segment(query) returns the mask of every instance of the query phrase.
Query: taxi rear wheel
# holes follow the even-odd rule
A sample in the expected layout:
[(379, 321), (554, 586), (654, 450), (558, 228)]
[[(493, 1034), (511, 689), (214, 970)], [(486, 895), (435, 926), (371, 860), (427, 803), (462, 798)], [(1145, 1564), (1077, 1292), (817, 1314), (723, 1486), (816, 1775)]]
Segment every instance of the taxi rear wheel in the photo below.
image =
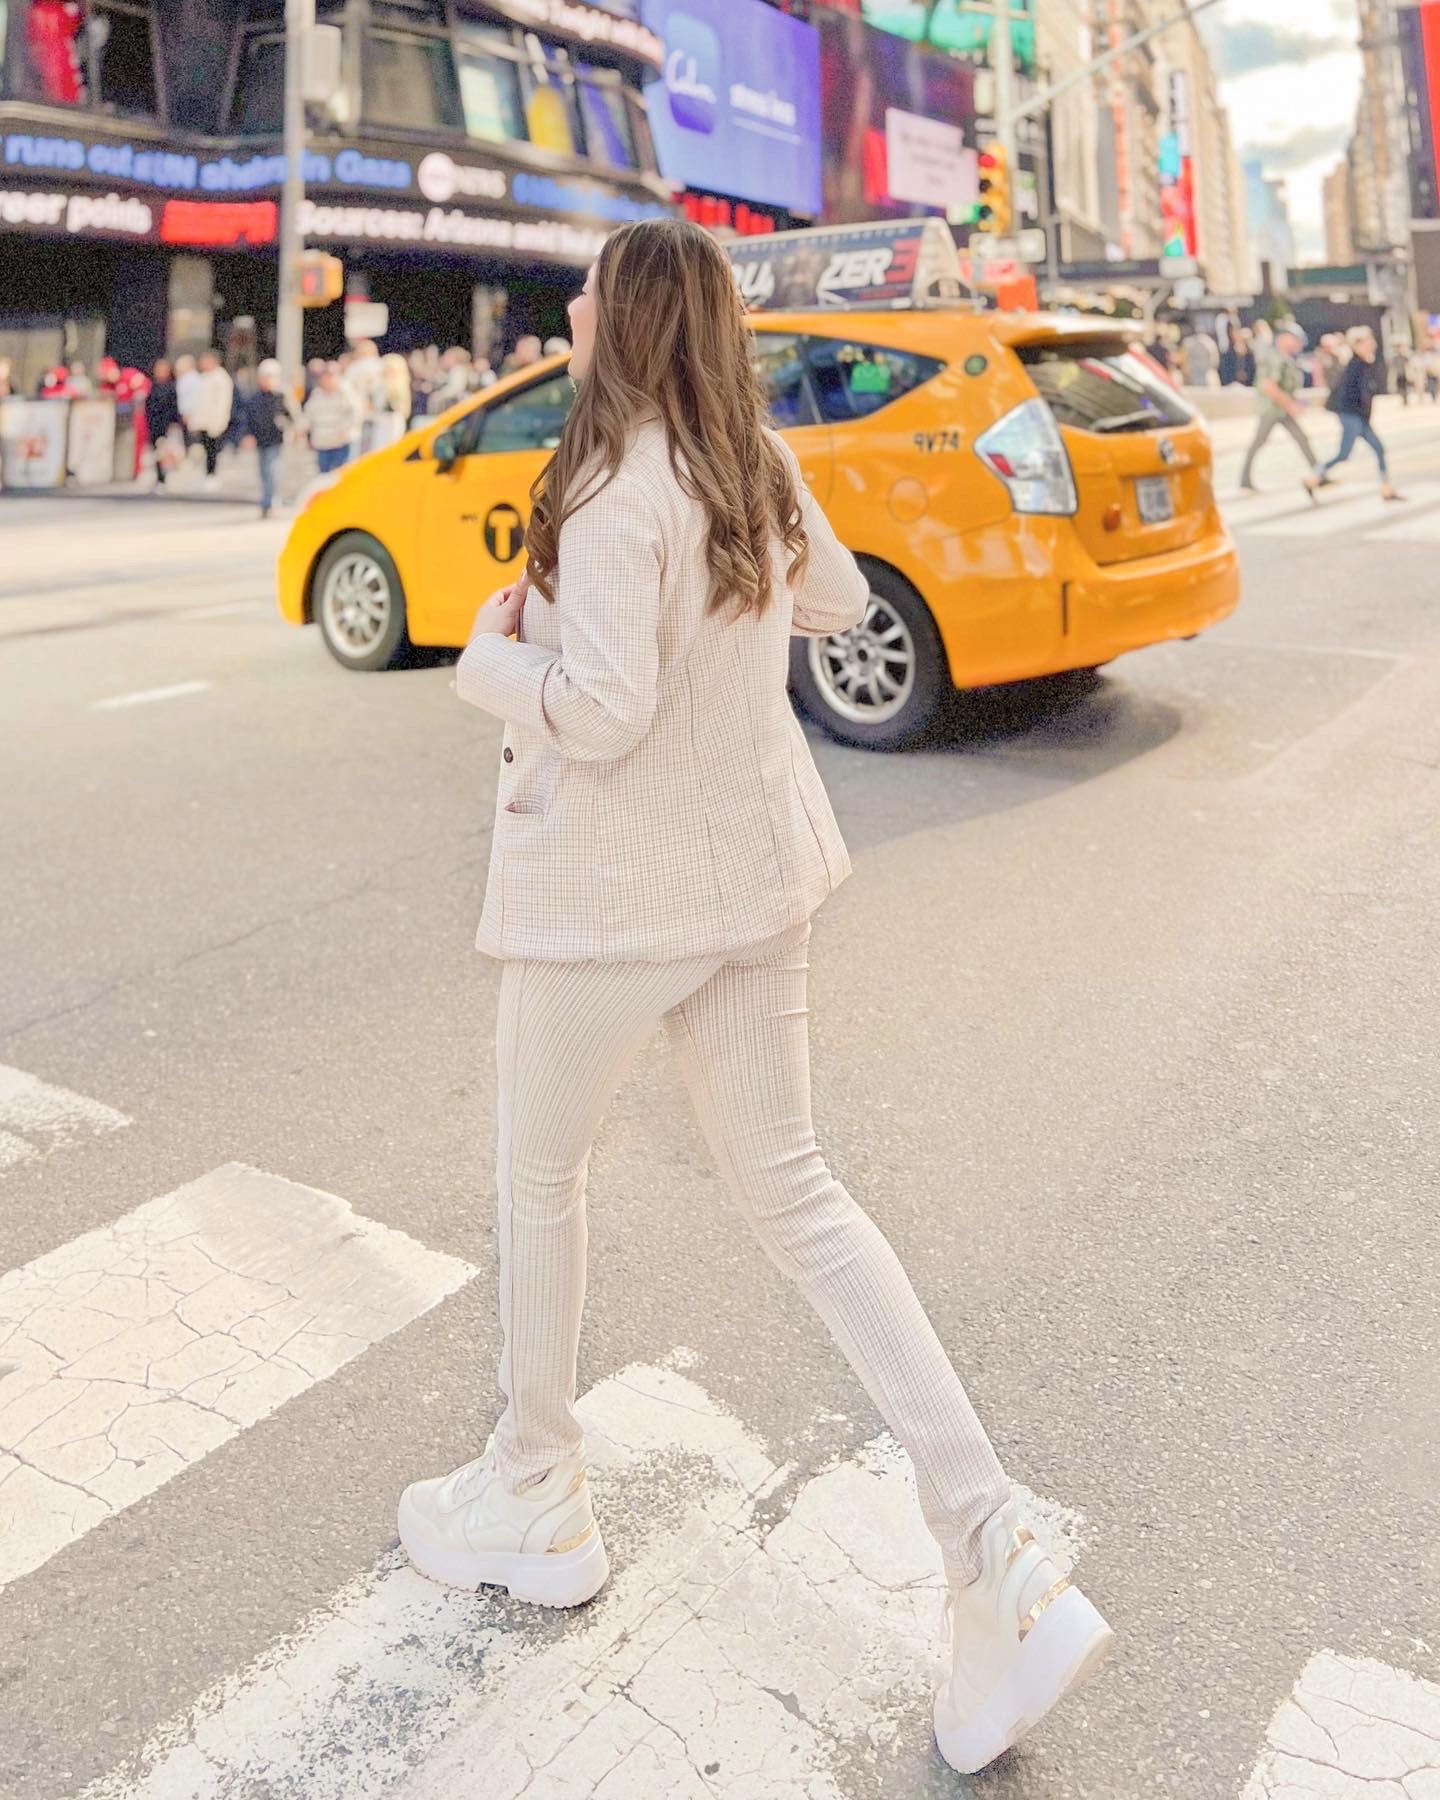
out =
[(791, 646), (791, 686), (804, 713), (842, 742), (880, 750), (899, 749), (925, 734), (952, 688), (938, 629), (923, 599), (893, 571), (875, 565), (864, 568), (872, 588), (865, 616), (854, 630), (824, 638), (796, 639)]
[(327, 649), (344, 667), (358, 671), (376, 671), (398, 663), (408, 648), (404, 591), (395, 564), (384, 546), (366, 532), (345, 532), (328, 547), (317, 568), (313, 586), (313, 611)]

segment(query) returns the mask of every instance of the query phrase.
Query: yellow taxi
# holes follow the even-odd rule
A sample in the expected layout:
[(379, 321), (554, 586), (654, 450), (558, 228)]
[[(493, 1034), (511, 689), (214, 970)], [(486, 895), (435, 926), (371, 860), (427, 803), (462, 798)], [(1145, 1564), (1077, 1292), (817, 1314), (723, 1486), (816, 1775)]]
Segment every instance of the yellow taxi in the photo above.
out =
[[(946, 305), (912, 309), (838, 308), (757, 314), (756, 352), (775, 423), (797, 452), (806, 480), (871, 580), (871, 607), (854, 631), (793, 645), (792, 684), (800, 707), (841, 741), (894, 749), (922, 735), (949, 691), (1097, 667), (1134, 648), (1194, 635), (1230, 614), (1239, 600), (1238, 557), (1215, 504), (1210, 441), (1204, 423), (1120, 326), (1088, 318), (976, 312)], [(480, 601), (521, 569), (530, 487), (557, 441), (574, 391), (563, 361), (553, 360), (511, 377), (355, 464), (313, 497), (294, 525), (279, 565), (280, 610), (294, 624), (316, 622), (332, 654), (349, 669), (378, 670), (402, 659), (408, 644), (463, 647)]]

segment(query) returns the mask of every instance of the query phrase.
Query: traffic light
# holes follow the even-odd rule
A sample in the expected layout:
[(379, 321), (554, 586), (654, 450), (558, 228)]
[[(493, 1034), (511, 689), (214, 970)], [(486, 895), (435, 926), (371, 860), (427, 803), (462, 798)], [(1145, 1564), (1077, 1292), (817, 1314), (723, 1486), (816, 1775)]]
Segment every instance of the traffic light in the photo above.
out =
[(1001, 235), (1009, 234), (1012, 220), (1011, 175), (1006, 149), (998, 142), (992, 142), (983, 147), (978, 160), (979, 188), (978, 228), (980, 232)]
[(306, 251), (299, 257), (297, 274), (300, 304), (307, 308), (328, 306), (341, 298), (344, 291), (344, 267), (340, 258), (318, 251)]

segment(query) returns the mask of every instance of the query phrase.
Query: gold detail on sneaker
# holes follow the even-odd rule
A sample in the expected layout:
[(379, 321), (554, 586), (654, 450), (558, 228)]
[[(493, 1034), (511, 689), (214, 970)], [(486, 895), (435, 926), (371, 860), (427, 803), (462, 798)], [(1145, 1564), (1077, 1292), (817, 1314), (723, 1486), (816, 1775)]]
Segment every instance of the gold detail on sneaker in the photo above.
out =
[(568, 1498), (574, 1495), (585, 1485), (587, 1478), (587, 1470), (582, 1466), (574, 1476), (563, 1498)]
[(596, 1521), (592, 1518), (581, 1531), (562, 1541), (550, 1545), (547, 1550), (547, 1554), (561, 1554), (573, 1550), (586, 1541), (596, 1530)]
[(1036, 1541), (1033, 1534), (1028, 1527), (1022, 1525), (1016, 1528), (1012, 1535), (1012, 1543), (1007, 1558), (1007, 1568), (1011, 1565), (1019, 1554), (1029, 1545)]
[(1019, 1639), (1023, 1641), (1045, 1610), (1071, 1586), (1070, 1578), (1062, 1577), (1053, 1584), (1030, 1609), (1020, 1622)]

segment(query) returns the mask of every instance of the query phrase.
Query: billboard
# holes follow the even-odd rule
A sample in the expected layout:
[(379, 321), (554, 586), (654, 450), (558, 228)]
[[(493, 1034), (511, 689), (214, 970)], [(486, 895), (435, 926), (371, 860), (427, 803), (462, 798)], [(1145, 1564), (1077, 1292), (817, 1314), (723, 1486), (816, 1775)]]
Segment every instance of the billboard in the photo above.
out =
[[(966, 4), (961, 0), (862, 0), (861, 13), (866, 22), (880, 29), (948, 53), (955, 53), (982, 61), (987, 59), (993, 23), (993, 8)], [(1032, 0), (1010, 0), (1012, 47), (1016, 59), (1028, 74), (1035, 69), (1035, 24)]]
[(661, 76), (647, 86), (647, 108), (662, 173), (675, 182), (814, 217), (821, 205), (818, 38), (813, 27), (773, 9), (759, 0), (643, 0), (643, 21), (662, 38), (665, 54)]
[[(820, 74), (825, 222), (842, 223), (951, 211), (961, 213), (973, 203), (974, 121), (974, 72), (967, 64), (865, 25), (859, 17), (817, 8), (812, 16), (820, 34)], [(941, 205), (941, 192), (953, 192), (954, 198)], [(927, 123), (943, 129), (926, 131)]]
[(1160, 139), (1159, 160), (1162, 255), (1167, 258), (1194, 257), (1197, 253), (1197, 230), (1194, 197), (1195, 182), (1192, 152), (1188, 76), (1184, 70), (1174, 70), (1169, 77), (1169, 129)]

